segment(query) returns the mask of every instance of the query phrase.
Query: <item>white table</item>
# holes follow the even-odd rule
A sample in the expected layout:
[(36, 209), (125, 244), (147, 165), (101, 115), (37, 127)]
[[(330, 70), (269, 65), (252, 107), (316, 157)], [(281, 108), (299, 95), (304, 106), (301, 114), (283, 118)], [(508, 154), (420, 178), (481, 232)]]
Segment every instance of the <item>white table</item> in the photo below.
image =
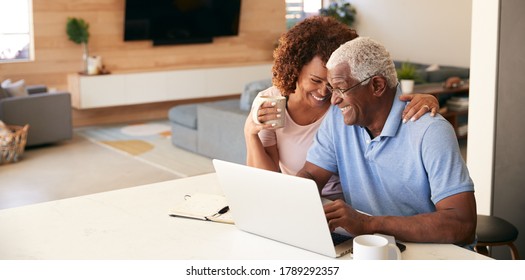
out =
[[(0, 210), (0, 259), (49, 259), (54, 260), (81, 259), (92, 259), (189, 260), (197, 259), (204, 260), (321, 260), (330, 258), (298, 248), (240, 231), (234, 225), (171, 217), (167, 214), (172, 207), (183, 200), (184, 195), (196, 192), (221, 193), (215, 173), (130, 188), (8, 209)], [(403, 259), (489, 259), (484, 256), (451, 244), (419, 244), (407, 243), (407, 249), (402, 255)], [(351, 258), (347, 255), (341, 259)]]

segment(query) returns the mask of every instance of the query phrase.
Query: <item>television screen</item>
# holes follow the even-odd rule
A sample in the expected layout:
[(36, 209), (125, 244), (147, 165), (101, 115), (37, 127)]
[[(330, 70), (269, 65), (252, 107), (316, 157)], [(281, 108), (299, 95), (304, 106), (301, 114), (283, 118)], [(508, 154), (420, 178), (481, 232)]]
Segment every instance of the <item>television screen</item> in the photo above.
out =
[(124, 41), (143, 40), (153, 40), (154, 45), (170, 44), (201, 43), (211, 42), (213, 37), (222, 36), (233, 36), (238, 35), (238, 31), (241, 0), (126, 0), (125, 14)]
[(213, 12), (215, 16), (213, 33), (214, 37), (225, 36), (234, 36), (238, 35), (238, 29), (239, 25), (240, 13), (241, 0), (213, 0)]

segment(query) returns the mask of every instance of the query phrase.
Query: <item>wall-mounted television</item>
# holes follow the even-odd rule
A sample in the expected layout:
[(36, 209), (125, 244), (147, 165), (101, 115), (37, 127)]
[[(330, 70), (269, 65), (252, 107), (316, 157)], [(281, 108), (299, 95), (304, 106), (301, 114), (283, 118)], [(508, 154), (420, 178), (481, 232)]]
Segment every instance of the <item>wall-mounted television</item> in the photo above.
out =
[(125, 14), (124, 41), (147, 40), (152, 40), (154, 45), (179, 44), (208, 43), (213, 41), (213, 37), (226, 36), (238, 36), (241, 0), (125, 0)]

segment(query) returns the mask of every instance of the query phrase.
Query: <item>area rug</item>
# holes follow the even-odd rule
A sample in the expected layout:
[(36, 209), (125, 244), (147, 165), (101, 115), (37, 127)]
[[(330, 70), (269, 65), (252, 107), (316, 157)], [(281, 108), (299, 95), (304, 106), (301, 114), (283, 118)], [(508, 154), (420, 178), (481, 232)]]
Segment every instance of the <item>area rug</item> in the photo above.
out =
[(210, 159), (173, 146), (171, 142), (171, 129), (168, 120), (160, 120), (151, 122), (87, 127), (75, 129), (77, 133), (95, 143), (120, 152), (155, 166), (166, 170), (180, 177), (185, 177), (214, 172), (213, 166)]

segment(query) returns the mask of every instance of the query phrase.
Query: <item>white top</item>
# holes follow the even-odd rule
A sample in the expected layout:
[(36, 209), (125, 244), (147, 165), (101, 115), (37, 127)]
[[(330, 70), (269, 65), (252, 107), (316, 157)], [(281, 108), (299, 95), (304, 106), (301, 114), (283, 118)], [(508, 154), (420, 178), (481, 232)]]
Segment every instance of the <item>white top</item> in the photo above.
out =
[[(277, 144), (279, 155), (279, 166), (282, 173), (292, 175), (296, 175), (298, 171), (302, 169), (306, 160), (306, 153), (313, 143), (313, 139), (317, 131), (326, 115), (326, 113), (319, 119), (313, 123), (308, 125), (299, 125), (292, 119), (287, 110), (285, 110), (285, 127), (278, 129), (267, 129), (263, 130), (258, 134), (264, 147), (272, 146)], [(338, 176), (333, 176), (325, 186), (322, 191), (322, 196), (339, 196), (343, 198)], [(259, 95), (272, 96), (281, 96), (280, 91), (275, 87), (271, 87), (259, 93)]]
[[(170, 217), (168, 214), (173, 207), (184, 200), (184, 195), (198, 192), (220, 194), (216, 173), (197, 176), (135, 187), (20, 207), (0, 210), (0, 259), (9, 259), (18, 260), (25, 259), (86, 260), (106, 259), (127, 260), (256, 260), (318, 260), (331, 258), (312, 252), (241, 231), (233, 225), (192, 219)], [(402, 259), (490, 259), (482, 255), (451, 244), (422, 244), (406, 243), (407, 249), (402, 254)], [(350, 259), (351, 255), (346, 255), (342, 259)]]

